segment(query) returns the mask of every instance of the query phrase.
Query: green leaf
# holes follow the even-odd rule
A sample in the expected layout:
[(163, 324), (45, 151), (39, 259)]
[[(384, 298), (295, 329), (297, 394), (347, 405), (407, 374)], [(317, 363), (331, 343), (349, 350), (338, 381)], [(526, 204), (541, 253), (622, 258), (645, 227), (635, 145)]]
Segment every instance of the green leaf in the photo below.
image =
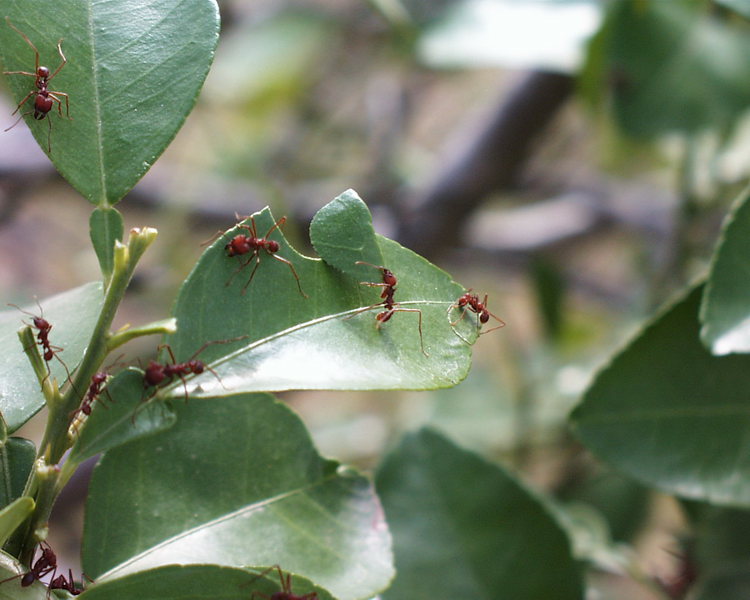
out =
[(746, 0), (714, 0), (716, 3), (736, 12), (741, 15), (749, 19), (750, 19), (750, 3)]
[(381, 266), (383, 260), (373, 227), (370, 212), (355, 190), (349, 189), (318, 211), (310, 224), (310, 238), (315, 249), (324, 261), (344, 273), (364, 280), (373, 274), (371, 267), (355, 264), (358, 260)]
[(24, 438), (12, 437), (0, 446), (0, 477), (2, 477), (2, 484), (0, 488), (0, 506), (6, 506), (19, 497), (23, 493), (27, 479), (36, 457), (36, 449), (34, 443)]
[(750, 352), (750, 284), (747, 278), (750, 255), (750, 204), (748, 191), (744, 191), (737, 199), (725, 222), (721, 236), (714, 253), (713, 261), (701, 309), (701, 319), (703, 323), (702, 338), (716, 355)]
[(147, 397), (144, 392), (143, 375), (140, 371), (125, 370), (108, 382), (107, 386), (94, 404), (91, 414), (78, 427), (78, 435), (68, 458), (72, 462), (78, 464), (97, 454), (137, 439), (169, 428), (177, 421), (173, 411), (164, 403), (141, 404)]
[(609, 80), (614, 82), (614, 110), (619, 123), (627, 133), (639, 137), (651, 137), (674, 131), (693, 133), (709, 127), (726, 127), (732, 125), (750, 103), (750, 41), (745, 30), (737, 24), (722, 22), (700, 11), (702, 3), (679, 1), (630, 2), (620, 1), (611, 4), (612, 9), (605, 27), (608, 33), (605, 49)]
[[(142, 177), (173, 138), (193, 106), (211, 63), (218, 38), (218, 10), (214, 0), (124, 0), (117, 2), (94, 2), (90, 0), (66, 0), (65, 7), (51, 18), (48, 4), (28, 0), (17, 0), (6, 5), (4, 13), (39, 49), (42, 63), (54, 70), (61, 62), (56, 46), (59, 39), (68, 62), (50, 83), (50, 89), (68, 93), (70, 102), (70, 120), (59, 118), (55, 110), (48, 115), (52, 122), (50, 158), (61, 173), (89, 201), (99, 206), (115, 204)], [(34, 70), (34, 53), (18, 33), (0, 22), (0, 47), (6, 70)], [(45, 152), (48, 146), (49, 122), (33, 120), (30, 116), (25, 120)], [(32, 77), (8, 76), (15, 99), (20, 100), (34, 87)]]
[(113, 207), (101, 207), (94, 210), (90, 218), (90, 237), (99, 262), (101, 271), (107, 281), (112, 273), (114, 261), (114, 249), (115, 241), (122, 241), (124, 230), (122, 215)]
[(0, 545), (4, 544), (18, 527), (30, 516), (36, 506), (33, 498), (24, 496), (16, 498), (13, 502), (4, 507), (0, 512)]
[[(474, 319), (466, 318), (453, 328), (457, 308), (447, 314), (464, 289), (450, 279), (449, 275), (412, 252), (385, 238), (375, 237), (384, 262), (398, 277), (396, 299), (401, 307), (419, 312), (397, 312), (378, 329), (376, 315), (383, 310), (380, 287), (361, 285), (360, 280), (344, 275), (320, 260), (302, 257), (291, 249), (277, 230), (270, 236), (282, 245), (277, 255), (291, 261), (309, 299), (301, 296), (289, 266), (261, 251), (261, 260), (254, 278), (243, 293), (254, 262), (238, 272), (238, 257), (228, 257), (224, 245), (241, 230), (234, 228), (208, 248), (181, 289), (173, 313), (178, 320), (178, 332), (169, 340), (177, 360), (183, 361), (195, 354), (203, 342), (219, 342), (246, 336), (244, 340), (210, 345), (200, 353), (200, 360), (210, 363), (213, 370), (188, 381), (187, 390), (194, 395), (224, 395), (233, 392), (309, 389), (421, 389), (452, 386), (465, 377), (470, 364), (471, 348), (463, 338), (473, 341), (478, 333)], [(267, 209), (253, 216), (259, 233), (267, 231), (276, 221)], [(380, 270), (370, 267), (364, 282), (383, 283)], [(176, 398), (185, 394), (182, 383), (177, 380), (169, 392)], [(354, 200), (353, 213), (357, 219), (369, 219)], [(347, 221), (340, 210), (333, 215), (342, 228)], [(422, 338), (427, 357), (421, 352), (419, 314), (422, 318)], [(348, 247), (341, 251), (348, 261), (356, 257)], [(330, 254), (334, 243), (327, 243), (327, 261), (335, 260)], [(328, 234), (333, 240), (341, 229), (329, 228)], [(324, 229), (323, 219), (318, 220), (318, 234)], [(318, 245), (325, 241), (318, 236)]]
[[(80, 596), (81, 600), (120, 600), (137, 598), (141, 600), (163, 600), (167, 598), (202, 600), (245, 600), (254, 595), (258, 598), (270, 598), (272, 594), (280, 589), (279, 579), (274, 570), (275, 580), (270, 574), (260, 577), (253, 572), (210, 564), (184, 566), (171, 565), (134, 573), (116, 580), (97, 582), (88, 586), (84, 594)], [(305, 578), (293, 577), (291, 588), (298, 596), (315, 590), (320, 600), (332, 600), (332, 596), (321, 588), (313, 586)]]
[[(49, 336), (50, 344), (64, 348), (58, 355), (71, 373), (81, 358), (88, 342), (103, 302), (102, 285), (98, 282), (93, 282), (40, 301), (42, 312), (35, 303), (22, 308), (35, 316), (43, 316), (53, 326)], [(10, 432), (15, 431), (38, 411), (45, 404), (38, 381), (18, 341), (17, 330), (22, 327), (24, 322), (31, 323), (31, 316), (23, 314), (16, 308), (0, 312), (0, 347), (5, 349), (5, 362), (0, 372), (0, 409)], [(61, 385), (68, 378), (65, 369), (59, 361), (54, 359), (48, 363), (52, 375)]]
[(557, 600), (579, 599), (583, 597), (581, 574), (571, 555), (570, 544), (564, 532), (538, 499), (505, 471), (470, 452), (461, 449), (436, 432), (426, 429), (405, 438), (379, 469), (377, 485), (394, 539), (397, 573), (394, 583), (382, 597), (387, 600), (423, 598), (507, 598), (515, 600), (550, 598)]
[(371, 484), (366, 478), (318, 456), (301, 421), (285, 406), (265, 394), (177, 404), (178, 422), (173, 428), (107, 452), (93, 474), (87, 505), (83, 547), (84, 572), (98, 581), (113, 579), (138, 571), (172, 563), (214, 563), (229, 566), (280, 564), (284, 568), (308, 577), (342, 598), (369, 598), (385, 587), (393, 575), (389, 534)]
[(702, 287), (698, 286), (656, 318), (598, 374), (571, 418), (580, 439), (601, 458), (639, 480), (671, 493), (721, 504), (750, 506), (750, 457), (746, 451), (750, 425), (746, 391), (750, 385), (750, 356), (717, 357), (710, 354), (700, 342), (698, 315)]

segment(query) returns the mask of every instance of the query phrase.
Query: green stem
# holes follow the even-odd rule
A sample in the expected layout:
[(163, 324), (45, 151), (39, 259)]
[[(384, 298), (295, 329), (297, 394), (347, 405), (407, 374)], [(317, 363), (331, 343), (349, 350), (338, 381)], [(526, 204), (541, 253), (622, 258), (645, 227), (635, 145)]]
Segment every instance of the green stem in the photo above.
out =
[(33, 557), (34, 547), (44, 538), (47, 523), (55, 498), (61, 487), (70, 475), (67, 470), (63, 479), (58, 464), (71, 443), (68, 433), (71, 413), (78, 407), (90, 384), (91, 378), (98, 370), (110, 350), (110, 339), (114, 336), (109, 330), (137, 263), (147, 248), (156, 237), (156, 229), (131, 230), (127, 246), (115, 241), (113, 272), (106, 290), (102, 309), (81, 362), (64, 396), (45, 394), (49, 411), (46, 430), (39, 451), (39, 464), (35, 470), (35, 481), (29, 483), (36, 488), (36, 508), (29, 523), (21, 550), (21, 557), (27, 564)]

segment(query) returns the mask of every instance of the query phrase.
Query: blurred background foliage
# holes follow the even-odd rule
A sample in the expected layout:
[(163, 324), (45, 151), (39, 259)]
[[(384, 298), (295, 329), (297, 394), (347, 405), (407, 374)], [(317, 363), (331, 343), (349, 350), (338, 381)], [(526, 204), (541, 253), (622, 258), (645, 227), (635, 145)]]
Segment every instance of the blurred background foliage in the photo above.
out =
[[(569, 434), (565, 419), (595, 370), (664, 299), (703, 272), (730, 201), (746, 184), (750, 165), (750, 12), (743, 0), (220, 0), (223, 26), (217, 57), (196, 108), (163, 157), (120, 205), (128, 226), (156, 225), (161, 237), (134, 281), (121, 322), (139, 323), (164, 316), (177, 287), (201, 252), (200, 242), (267, 204), (289, 219), (285, 233), (303, 252), (309, 245), (305, 231), (313, 212), (344, 189), (355, 188), (372, 209), (377, 230), (426, 255), (467, 287), (489, 295), (489, 308), (509, 325), (479, 339), (472, 374), (459, 387), (428, 394), (335, 394), (321, 392), (285, 395), (307, 422), (322, 452), (371, 470), (402, 433), (428, 422), (465, 446), (505, 465), (536, 489), (550, 494), (575, 540), (579, 557), (590, 560), (590, 586), (608, 598), (658, 598), (637, 578), (679, 585), (693, 548), (707, 564), (750, 555), (746, 512), (688, 505), (648, 491), (598, 464)], [(88, 207), (54, 172), (22, 123), (0, 138), (0, 289), (7, 302), (25, 302), (99, 277), (86, 229)], [(87, 481), (84, 477), (60, 502), (57, 548), (76, 545), (81, 493)], [(10, 126), (13, 106), (5, 88), (0, 104), (0, 127)], [(71, 98), (71, 114), (86, 110), (86, 98)], [(147, 342), (135, 351), (145, 358), (153, 349)]]

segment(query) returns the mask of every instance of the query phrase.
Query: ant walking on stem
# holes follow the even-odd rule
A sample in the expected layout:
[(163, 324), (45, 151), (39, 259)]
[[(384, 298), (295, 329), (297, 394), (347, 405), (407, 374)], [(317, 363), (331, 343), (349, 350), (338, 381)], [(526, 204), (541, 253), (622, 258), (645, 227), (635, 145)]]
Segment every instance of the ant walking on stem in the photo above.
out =
[[(31, 114), (35, 120), (44, 120), (56, 102), (60, 117), (62, 117), (62, 101), (60, 97), (64, 97), (67, 118), (70, 118), (69, 111), (69, 95), (60, 91), (52, 91), (48, 89), (49, 82), (57, 75), (67, 62), (61, 48), (62, 37), (56, 45), (62, 62), (52, 74), (47, 66), (40, 66), (40, 56), (36, 47), (24, 33), (11, 23), (10, 19), (6, 15), (6, 23), (19, 34), (34, 51), (35, 55), (35, 66), (34, 73), (23, 71), (3, 71), (5, 75), (16, 74), (35, 77), (35, 88), (30, 91), (17, 106), (16, 110), (11, 114), (15, 115), (32, 96), (34, 97), (33, 109), (21, 114), (16, 122), (3, 131), (8, 131), (17, 125), (23, 117)], [(48, 152), (51, 152), (51, 135), (52, 123), (51, 118), (47, 120), (49, 124), (48, 141)]]
[(91, 383), (79, 407), (72, 411), (70, 418), (72, 424), (80, 412), (87, 416), (91, 415), (93, 404), (97, 399), (102, 406), (106, 406), (100, 396), (105, 391), (109, 397), (108, 391), (103, 388), (110, 374), (102, 371), (94, 374), (91, 379)]
[(247, 584), (248, 585), (263, 577), (270, 572), (274, 570), (278, 571), (281, 587), (281, 591), (272, 593), (270, 596), (262, 592), (254, 591), (251, 596), (251, 600), (258, 598), (266, 600), (319, 600), (317, 592), (312, 592), (302, 595), (293, 594), (291, 587), (291, 574), (284, 575), (279, 565), (273, 565), (263, 571)]
[(39, 307), (41, 316), (37, 316), (25, 310), (14, 304), (7, 304), (32, 317), (32, 327), (37, 330), (36, 338), (43, 351), (42, 355), (47, 367), (48, 377), (50, 374), (49, 362), (54, 358), (58, 360), (65, 370), (70, 381), (70, 373), (67, 366), (57, 354), (65, 349), (61, 347), (52, 345), (49, 340), (49, 334), (52, 329), (52, 325), (43, 316), (43, 310), (37, 299), (37, 306)]
[(379, 306), (383, 306), (386, 309), (376, 315), (376, 328), (379, 330), (382, 324), (390, 320), (394, 313), (399, 312), (412, 312), (418, 314), (418, 326), (421, 351), (425, 356), (429, 356), (424, 347), (422, 329), (422, 310), (415, 308), (406, 308), (402, 307), (396, 302), (394, 298), (398, 281), (393, 272), (385, 267), (358, 260), (355, 264), (368, 265), (381, 271), (382, 279), (382, 283), (376, 282), (360, 282), (361, 285), (372, 287), (383, 287), (381, 295), (382, 301), (359, 310), (349, 317), (350, 318), (358, 314)]
[(55, 554), (47, 542), (40, 542), (39, 547), (42, 553), (39, 557), (32, 565), (29, 571), (24, 574), (19, 574), (0, 581), (1, 584), (21, 577), (21, 586), (26, 587), (30, 586), (35, 582), (50, 573), (53, 575), (53, 582), (57, 566), (57, 559)]
[(250, 217), (250, 225), (242, 224), (240, 228), (247, 230), (247, 234), (242, 233), (236, 235), (224, 246), (228, 257), (250, 255), (246, 262), (241, 262), (240, 266), (232, 275), (225, 285), (229, 286), (236, 275), (251, 263), (255, 263), (249, 278), (242, 289), (243, 295), (253, 279), (261, 261), (261, 251), (265, 251), (267, 255), (287, 265), (290, 269), (296, 281), (300, 294), (307, 299), (308, 297), (301, 288), (300, 279), (291, 261), (278, 255), (280, 247), (278, 241), (267, 239), (274, 230), (281, 228), (286, 221), (286, 217), (282, 217), (272, 225), (262, 238), (258, 236), (256, 225), (253, 217)]
[[(483, 301), (480, 301), (479, 296), (469, 289), (454, 303), (448, 308), (448, 315), (455, 308), (461, 309), (461, 314), (455, 321), (451, 322), (451, 326), (455, 331), (455, 326), (461, 321), (468, 312), (472, 312), (476, 314), (476, 323), (477, 329), (481, 329), (483, 325), (489, 322), (490, 318), (494, 319), (500, 324), (490, 329), (480, 331), (480, 335), (485, 334), (504, 327), (506, 323), (487, 309), (488, 294), (485, 294)], [(468, 342), (464, 337), (459, 335), (461, 338)]]

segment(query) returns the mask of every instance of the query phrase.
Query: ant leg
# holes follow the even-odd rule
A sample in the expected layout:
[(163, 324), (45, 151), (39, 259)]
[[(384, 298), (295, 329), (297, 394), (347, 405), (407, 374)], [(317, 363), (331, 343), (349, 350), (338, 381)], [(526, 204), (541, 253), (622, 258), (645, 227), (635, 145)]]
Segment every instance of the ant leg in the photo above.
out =
[(414, 312), (418, 313), (418, 327), (420, 339), (420, 344), (422, 353), (427, 357), (430, 355), (424, 349), (422, 326), (422, 312), (420, 309), (412, 308), (403, 308), (397, 306), (392, 309), (392, 312)]
[[(26, 95), (22, 101), (18, 104), (16, 109), (10, 114), (12, 115), (16, 114), (29, 99), (31, 96), (36, 94), (36, 90), (32, 90)], [(4, 131), (7, 131), (13, 127), (19, 121), (16, 121), (16, 123)], [(27, 113), (25, 114), (29, 114), (31, 113)], [(23, 115), (22, 114), (21, 119)]]
[[(270, 234), (276, 229), (284, 225), (286, 221), (286, 216), (283, 216), (274, 223), (269, 229), (264, 236), (264, 239), (267, 239)], [(255, 228), (255, 224), (253, 219), (253, 229)], [(254, 236), (257, 237), (257, 235)]]
[(170, 345), (166, 343), (158, 345), (157, 348), (157, 352), (158, 354), (161, 350), (166, 349), (169, 354), (171, 360), (173, 364), (176, 364), (176, 360)]
[(51, 138), (52, 122), (51, 118), (47, 118), (48, 124), (48, 153), (52, 154), (51, 153)]
[(66, 112), (66, 117), (72, 120), (69, 114), (69, 98), (67, 93), (57, 91), (49, 92), (49, 96), (58, 103), (58, 112), (62, 118), (62, 101), (56, 96), (62, 96), (65, 98)]
[(58, 67), (47, 79), (48, 82), (52, 80), (52, 79), (63, 67), (68, 62), (62, 51), (61, 47), (61, 43), (64, 39), (62, 37), (57, 44), (58, 51), (62, 59), (62, 63)]
[(299, 277), (293, 265), (289, 260), (272, 253), (268, 252), (269, 255), (275, 259), (280, 261), (288, 265), (291, 270), (294, 277), (295, 277), (298, 288), (301, 295), (306, 298), (310, 297), (302, 290)]
[[(252, 270), (249, 279), (243, 287), (241, 293), (244, 295), (247, 289), (252, 281), (257, 270), (260, 264), (261, 259), (259, 251), (256, 248), (255, 253), (255, 265)], [(252, 258), (244, 264), (243, 267), (246, 266), (252, 262)]]
[(3, 71), (3, 74), (19, 74), (29, 76), (36, 78), (37, 76), (36, 74), (24, 71)]
[[(225, 284), (226, 287), (230, 286), (235, 277), (246, 267), (253, 262), (253, 258), (257, 257), (256, 265), (253, 270), (253, 275), (257, 265), (257, 261), (259, 261), (258, 249), (255, 249), (252, 256), (245, 262), (240, 264), (240, 265), (232, 274), (229, 279)], [(243, 292), (244, 294), (244, 287)], [(252, 280), (252, 274), (251, 277)]]
[(36, 47), (27, 36), (23, 32), (13, 25), (8, 16), (6, 16), (6, 21), (9, 26), (22, 36), (22, 37), (27, 43), (35, 52), (35, 72), (38, 71), (39, 65), (39, 53)]

